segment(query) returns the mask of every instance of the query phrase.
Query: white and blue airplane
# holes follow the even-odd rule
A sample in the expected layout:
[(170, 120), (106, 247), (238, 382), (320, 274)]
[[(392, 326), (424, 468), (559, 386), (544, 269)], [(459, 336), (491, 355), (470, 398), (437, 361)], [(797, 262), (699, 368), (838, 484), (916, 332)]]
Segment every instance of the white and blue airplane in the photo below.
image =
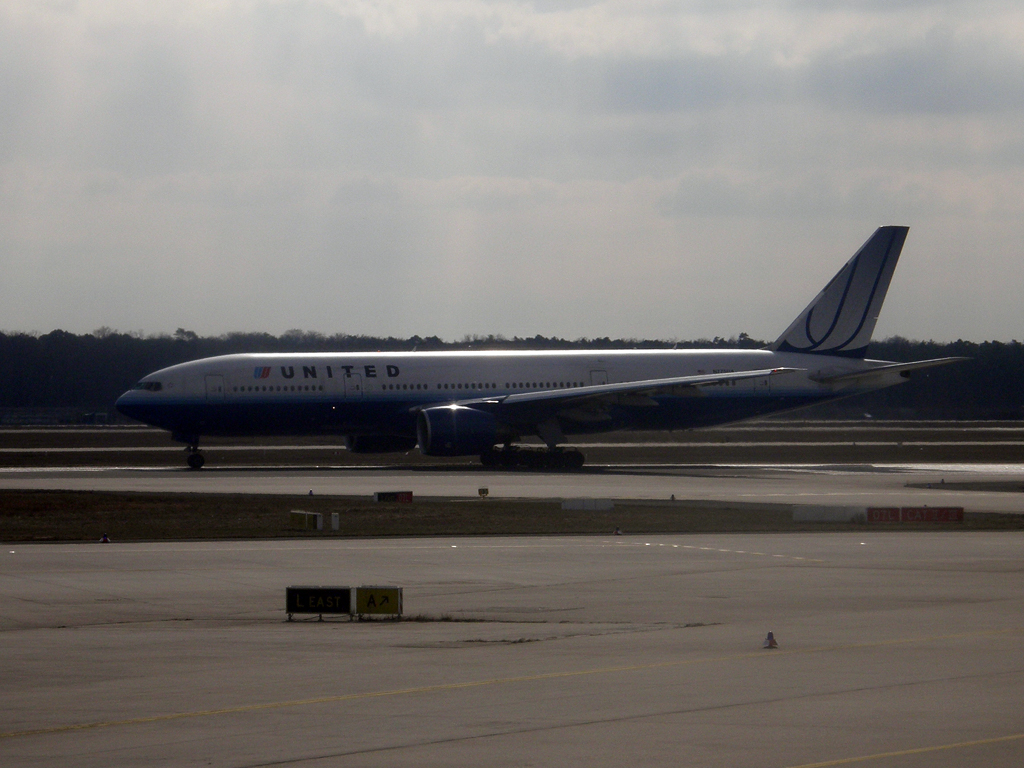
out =
[[(582, 452), (562, 447), (568, 436), (622, 430), (677, 430), (718, 425), (870, 391), (904, 382), (913, 372), (958, 360), (950, 357), (901, 364), (864, 358), (908, 229), (899, 225), (879, 228), (770, 347), (758, 350), (472, 351), (446, 352), (275, 354), (232, 354), (177, 364), (146, 376), (117, 400), (116, 407), (123, 415), (170, 431), (174, 439), (187, 445), (187, 465), (198, 470), (205, 461), (198, 447), (202, 436), (237, 436), (334, 434), (344, 436), (349, 450), (361, 453), (401, 452), (417, 447), (428, 456), (479, 455), (485, 465), (579, 468), (585, 462)], [(524, 450), (513, 445), (524, 436), (539, 436), (547, 451)]]

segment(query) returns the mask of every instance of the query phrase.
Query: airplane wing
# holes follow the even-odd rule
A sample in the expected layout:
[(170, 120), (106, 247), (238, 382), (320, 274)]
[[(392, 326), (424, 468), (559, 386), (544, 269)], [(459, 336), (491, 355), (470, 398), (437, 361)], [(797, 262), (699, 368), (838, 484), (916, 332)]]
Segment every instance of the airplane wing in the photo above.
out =
[(771, 377), (801, 370), (794, 368), (775, 368), (666, 378), (527, 392), (455, 401), (455, 405), (491, 412), (503, 422), (511, 424), (541, 424), (559, 415), (585, 420), (609, 405), (656, 406), (657, 402), (651, 396), (672, 394), (678, 396), (699, 395), (702, 387), (721, 385), (736, 381)]

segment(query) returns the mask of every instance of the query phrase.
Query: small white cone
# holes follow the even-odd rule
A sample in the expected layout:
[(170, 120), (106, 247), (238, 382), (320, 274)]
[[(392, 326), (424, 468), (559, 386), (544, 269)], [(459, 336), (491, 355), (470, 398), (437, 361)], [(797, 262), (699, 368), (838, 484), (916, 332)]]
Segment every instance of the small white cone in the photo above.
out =
[(767, 636), (764, 642), (763, 647), (765, 649), (774, 649), (778, 648), (778, 644), (774, 637), (773, 631), (768, 631)]

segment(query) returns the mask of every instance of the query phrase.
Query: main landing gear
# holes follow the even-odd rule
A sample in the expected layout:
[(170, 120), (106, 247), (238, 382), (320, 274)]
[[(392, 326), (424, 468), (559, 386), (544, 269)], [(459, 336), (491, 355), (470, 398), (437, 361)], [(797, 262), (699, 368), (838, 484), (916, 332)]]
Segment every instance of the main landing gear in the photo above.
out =
[(187, 464), (190, 469), (197, 470), (202, 468), (205, 463), (205, 459), (197, 445), (190, 445), (186, 448), (187, 454)]
[(561, 448), (546, 449), (536, 449), (506, 446), (500, 449), (492, 448), (482, 453), (480, 458), (483, 466), (490, 468), (548, 470), (571, 470), (580, 469), (584, 464), (585, 458), (583, 453), (575, 449), (565, 450)]

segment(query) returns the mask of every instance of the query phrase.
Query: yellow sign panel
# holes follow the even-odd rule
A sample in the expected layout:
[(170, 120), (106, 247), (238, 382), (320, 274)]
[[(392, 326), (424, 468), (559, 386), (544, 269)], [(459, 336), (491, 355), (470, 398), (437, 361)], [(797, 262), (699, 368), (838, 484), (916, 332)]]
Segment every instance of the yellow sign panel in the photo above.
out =
[(390, 586), (376, 587), (370, 586), (356, 587), (356, 613), (364, 615), (370, 614), (387, 615), (401, 615), (402, 609), (402, 588)]

